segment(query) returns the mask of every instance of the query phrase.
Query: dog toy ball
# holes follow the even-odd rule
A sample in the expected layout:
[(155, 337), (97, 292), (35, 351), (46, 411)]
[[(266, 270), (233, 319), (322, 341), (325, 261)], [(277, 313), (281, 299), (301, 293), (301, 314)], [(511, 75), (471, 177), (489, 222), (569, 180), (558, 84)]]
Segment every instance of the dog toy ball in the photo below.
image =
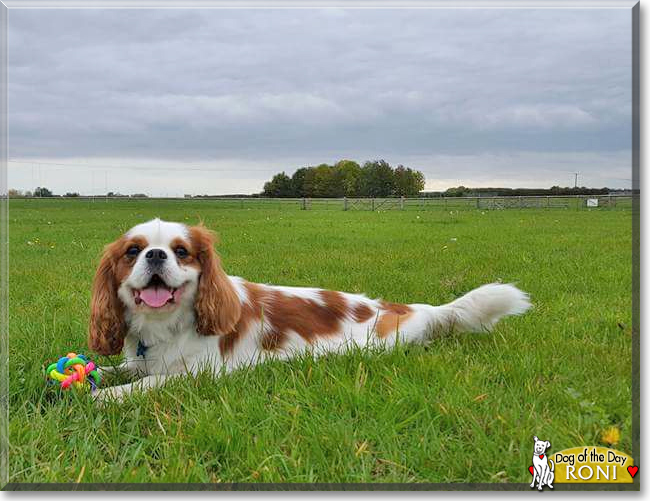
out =
[(89, 385), (91, 390), (95, 390), (99, 385), (101, 381), (101, 377), (99, 373), (96, 369), (95, 363), (82, 354), (68, 353), (65, 357), (61, 357), (57, 362), (49, 365), (46, 370), (46, 375), (49, 381), (56, 384), (58, 382), (62, 389), (68, 389), (72, 386), (79, 388)]

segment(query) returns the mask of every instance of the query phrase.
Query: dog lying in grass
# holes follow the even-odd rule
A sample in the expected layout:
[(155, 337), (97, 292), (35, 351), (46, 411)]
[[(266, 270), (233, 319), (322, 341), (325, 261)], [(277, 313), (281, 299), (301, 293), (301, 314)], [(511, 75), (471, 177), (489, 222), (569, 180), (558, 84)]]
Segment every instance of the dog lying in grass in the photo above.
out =
[(207, 367), (216, 373), (263, 361), (270, 357), (286, 358), (311, 349), (315, 353), (340, 352), (352, 345), (393, 345), (398, 339), (403, 342), (423, 342), (440, 332), (476, 332), (488, 330), (503, 316), (523, 314), (530, 306), (528, 295), (512, 285), (495, 283), (482, 286), (448, 304), (437, 306), (425, 304), (400, 304), (370, 299), (361, 295), (310, 288), (273, 286), (253, 283), (225, 273), (214, 248), (215, 236), (203, 226), (192, 226), (156, 219), (136, 226), (106, 247), (93, 282), (88, 344), (91, 349), (102, 355), (124, 354), (125, 361), (116, 368), (103, 368), (104, 372), (116, 369), (142, 378), (133, 383), (101, 389), (94, 394), (99, 399), (122, 398), (134, 390), (145, 390), (161, 385), (170, 377), (199, 371)]

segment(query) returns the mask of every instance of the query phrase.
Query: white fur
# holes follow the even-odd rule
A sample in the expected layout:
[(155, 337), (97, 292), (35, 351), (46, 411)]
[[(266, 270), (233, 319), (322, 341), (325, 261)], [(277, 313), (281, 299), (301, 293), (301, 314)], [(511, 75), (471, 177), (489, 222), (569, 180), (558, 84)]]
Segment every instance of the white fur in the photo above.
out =
[[(252, 323), (236, 344), (232, 352), (223, 357), (219, 347), (219, 336), (204, 336), (197, 333), (193, 306), (199, 277), (195, 269), (178, 265), (175, 259), (168, 259), (165, 278), (177, 284), (185, 283), (183, 296), (176, 306), (168, 311), (137, 312), (129, 287), (143, 287), (149, 278), (145, 267), (136, 265), (119, 290), (119, 295), (126, 307), (126, 319), (129, 326), (123, 349), (125, 362), (118, 368), (145, 377), (135, 383), (98, 390), (97, 398), (121, 398), (134, 389), (147, 389), (160, 385), (171, 375), (194, 373), (207, 368), (218, 374), (222, 369), (229, 371), (247, 365), (259, 363), (270, 357), (285, 358), (310, 350), (317, 355), (330, 352), (343, 352), (351, 346), (389, 346), (395, 343), (398, 336), (402, 342), (423, 342), (437, 333), (456, 331), (471, 331), (476, 332), (488, 330), (503, 316), (523, 314), (530, 306), (527, 295), (511, 284), (491, 284), (480, 287), (448, 304), (441, 306), (422, 304), (409, 305), (413, 312), (395, 334), (382, 338), (374, 330), (381, 311), (381, 303), (361, 295), (343, 293), (349, 308), (362, 303), (371, 308), (373, 316), (365, 322), (356, 322), (350, 315), (341, 322), (340, 332), (325, 336), (318, 336), (312, 345), (296, 333), (288, 333), (289, 340), (278, 350), (269, 353), (261, 347), (261, 338), (273, 327), (267, 319)], [(145, 235), (152, 247), (164, 248), (173, 253), (169, 246), (174, 237), (187, 237), (187, 228), (182, 225), (155, 220), (135, 227), (127, 235)], [(318, 289), (262, 285), (292, 297), (310, 299), (324, 305)], [(243, 304), (249, 299), (242, 278), (229, 276)], [(148, 347), (145, 357), (139, 357), (136, 353), (139, 340)], [(266, 309), (273, 308), (273, 304), (267, 304)]]

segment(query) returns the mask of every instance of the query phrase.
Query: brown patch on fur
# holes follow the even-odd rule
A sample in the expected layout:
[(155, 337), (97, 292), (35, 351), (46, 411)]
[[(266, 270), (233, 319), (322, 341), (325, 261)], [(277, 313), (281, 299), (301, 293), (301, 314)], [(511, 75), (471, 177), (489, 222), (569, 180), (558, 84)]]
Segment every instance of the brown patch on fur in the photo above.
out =
[(399, 330), (400, 326), (404, 324), (413, 313), (412, 309), (407, 305), (392, 303), (381, 301), (382, 311), (375, 326), (375, 329), (379, 337), (384, 338), (391, 334), (395, 333)]
[(261, 345), (263, 349), (269, 351), (273, 351), (281, 348), (285, 341), (287, 337), (285, 333), (280, 332), (273, 328), (266, 332), (263, 337), (261, 341)]
[(114, 242), (106, 246), (95, 275), (92, 287), (90, 317), (88, 332), (88, 345), (91, 350), (103, 355), (109, 355), (118, 354), (122, 350), (127, 328), (124, 316), (124, 305), (118, 297), (117, 292), (121, 283), (130, 273), (137, 258), (126, 255), (127, 249), (136, 244), (140, 249), (144, 249), (148, 244), (147, 240), (140, 236), (129, 238), (123, 236)]
[(399, 315), (404, 315), (409, 313), (413, 310), (407, 305), (401, 304), (388, 302), (384, 301), (380, 301), (381, 307), (383, 309)]
[(345, 298), (341, 293), (330, 291), (320, 291), (324, 305), (312, 300), (288, 295), (276, 290), (269, 289), (264, 299), (264, 316), (270, 325), (269, 338), (266, 342), (267, 346), (279, 347), (285, 339), (289, 331), (295, 332), (309, 343), (314, 343), (316, 336), (336, 335), (340, 329), (341, 323), (348, 311)]
[(124, 235), (113, 244), (117, 244), (113, 250), (115, 279), (116, 279), (118, 286), (126, 279), (131, 272), (134, 265), (137, 259), (137, 256), (132, 257), (125, 254), (129, 248), (135, 245), (139, 247), (140, 251), (148, 246), (148, 242), (146, 238), (142, 236), (135, 236), (131, 238), (126, 238)]
[(240, 332), (236, 330), (230, 331), (230, 333), (220, 336), (219, 341), (219, 347), (221, 355), (225, 358), (229, 354), (232, 352), (237, 341), (238, 341)]
[(309, 299), (287, 295), (270, 287), (252, 283), (244, 282), (247, 293), (247, 300), (242, 305), (240, 318), (233, 330), (220, 339), (220, 349), (223, 356), (232, 352), (237, 342), (247, 333), (254, 322), (261, 322), (265, 331), (260, 342), (261, 346), (264, 350), (272, 351), (282, 348), (287, 339), (288, 331), (295, 332), (308, 342), (313, 342), (316, 336), (336, 334), (340, 328), (341, 322), (346, 316), (348, 312), (347, 301), (342, 293), (331, 291), (319, 291), (323, 304)]
[[(255, 322), (259, 322), (263, 325), (264, 333), (260, 341), (261, 348), (270, 351), (281, 349), (287, 340), (289, 332), (295, 332), (309, 343), (313, 343), (318, 336), (337, 335), (340, 331), (343, 320), (348, 316), (356, 322), (365, 322), (377, 314), (368, 304), (356, 303), (353, 308), (348, 303), (345, 295), (339, 292), (322, 290), (318, 292), (323, 303), (315, 300), (288, 295), (280, 291), (259, 284), (244, 282), (244, 286), (247, 292), (247, 299), (241, 306), (241, 315), (235, 327), (228, 333), (221, 337), (219, 343), (222, 356), (230, 354), (242, 337), (248, 333)], [(411, 307), (405, 305), (383, 302), (375, 329), (380, 336), (384, 337), (397, 330), (399, 324), (407, 320), (412, 313)]]
[(322, 290), (318, 292), (325, 304), (332, 312), (336, 316), (341, 319), (345, 318), (348, 314), (349, 310), (346, 298), (342, 293), (334, 291)]
[(367, 305), (363, 303), (359, 303), (352, 309), (352, 314), (355, 322), (362, 323), (367, 321), (375, 315), (372, 309)]
[(230, 333), (235, 327), (241, 316), (241, 302), (233, 285), (229, 278), (221, 267), (220, 260), (214, 249), (215, 237), (213, 233), (204, 226), (200, 225), (189, 228), (192, 256), (199, 263), (201, 271), (195, 305), (198, 332), (204, 335), (224, 335)]
[(253, 322), (261, 320), (262, 316), (262, 305), (263, 289), (260, 285), (247, 282), (243, 283), (247, 293), (247, 300), (241, 306), (241, 314), (236, 326), (227, 334), (220, 337), (219, 342), (220, 352), (224, 357), (231, 353), (241, 336), (246, 334)]
[[(175, 237), (170, 244), (170, 247), (174, 253), (177, 260), (180, 264), (185, 265), (196, 263), (197, 267), (200, 267), (196, 255), (193, 251), (191, 243), (180, 237)], [(187, 257), (181, 258), (176, 255), (176, 250), (180, 247), (185, 248), (188, 252)]]

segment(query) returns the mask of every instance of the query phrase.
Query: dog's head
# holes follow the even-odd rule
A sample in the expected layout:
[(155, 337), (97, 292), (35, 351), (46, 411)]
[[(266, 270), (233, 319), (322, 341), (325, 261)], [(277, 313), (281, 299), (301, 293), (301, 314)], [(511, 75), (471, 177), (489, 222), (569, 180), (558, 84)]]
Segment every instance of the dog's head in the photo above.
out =
[(551, 443), (548, 441), (543, 441), (539, 440), (537, 436), (534, 436), (534, 453), (537, 454), (541, 454), (545, 453), (545, 451), (551, 447)]
[(197, 331), (204, 335), (226, 334), (232, 330), (240, 315), (240, 304), (236, 291), (221, 266), (219, 258), (214, 249), (215, 235), (202, 225), (189, 227), (182, 224), (156, 219), (136, 226), (106, 247), (98, 267), (93, 284), (89, 330), (89, 347), (98, 353), (106, 355), (119, 353), (122, 349), (129, 321), (176, 322), (184, 315), (194, 315)]

